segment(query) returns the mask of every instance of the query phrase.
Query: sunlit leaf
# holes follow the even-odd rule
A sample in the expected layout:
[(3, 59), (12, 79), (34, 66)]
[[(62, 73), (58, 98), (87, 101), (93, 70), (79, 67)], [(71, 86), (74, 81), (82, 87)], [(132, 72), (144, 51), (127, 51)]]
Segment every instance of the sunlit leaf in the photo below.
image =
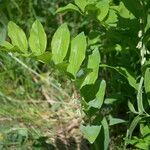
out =
[(62, 62), (66, 55), (69, 47), (70, 37), (70, 33), (66, 23), (65, 23), (61, 25), (57, 30), (54, 35), (52, 39), (51, 45), (52, 51), (52, 56), (53, 54), (52, 58), (55, 64), (57, 64), (62, 63)]
[(124, 18), (128, 18), (126, 19), (130, 18), (134, 18), (133, 14), (127, 9), (123, 3), (124, 2), (120, 2), (119, 6), (118, 7), (118, 11), (120, 16)]
[(8, 24), (8, 35), (10, 38), (13, 45), (18, 47), (21, 52), (26, 53), (27, 53), (28, 49), (28, 44), (26, 36), (24, 32), (19, 26), (14, 23), (15, 22), (10, 21)]
[(85, 57), (85, 54), (87, 45), (86, 38), (83, 32), (81, 33), (74, 38), (71, 43), (71, 50), (69, 60), (69, 64), (67, 70), (70, 73), (75, 77), (76, 77), (76, 75)]
[(78, 7), (70, 3), (70, 4), (67, 5), (63, 7), (58, 8), (56, 12), (57, 13), (65, 12), (70, 11), (75, 11), (80, 12), (80, 11)]
[(116, 27), (116, 22), (118, 21), (118, 17), (116, 11), (112, 9), (110, 9), (106, 19), (105, 22), (107, 24), (110, 26)]
[(46, 52), (41, 55), (37, 56), (37, 59), (42, 62), (48, 64), (50, 63), (52, 57), (52, 53), (48, 52)]
[(0, 44), (1, 50), (3, 50), (9, 52), (20, 52), (20, 51), (18, 47), (13, 45), (10, 43), (6, 41), (5, 41), (1, 43)]
[(97, 17), (99, 21), (103, 21), (103, 20), (107, 15), (109, 11), (109, 0), (102, 0), (98, 2), (96, 6), (99, 10), (99, 12), (98, 17)]
[(88, 64), (87, 68), (89, 69), (93, 69), (92, 70), (87, 76), (82, 84), (82, 86), (81, 87), (88, 84), (94, 84), (96, 80), (98, 77), (99, 68), (100, 60), (100, 54), (98, 49), (96, 48), (90, 56), (89, 54)]
[(41, 55), (45, 52), (47, 44), (47, 37), (43, 27), (41, 23), (37, 20), (33, 23), (30, 33), (29, 41), (29, 45), (33, 54), (36, 56)]
[(82, 10), (83, 13), (85, 10), (85, 8), (88, 3), (88, 1), (86, 0), (74, 0), (75, 4)]

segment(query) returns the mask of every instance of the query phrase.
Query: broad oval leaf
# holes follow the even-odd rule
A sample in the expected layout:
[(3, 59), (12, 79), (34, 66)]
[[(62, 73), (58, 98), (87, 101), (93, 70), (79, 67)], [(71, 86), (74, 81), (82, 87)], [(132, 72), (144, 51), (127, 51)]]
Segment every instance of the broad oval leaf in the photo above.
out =
[(88, 3), (88, 1), (86, 0), (74, 0), (76, 5), (82, 10), (83, 13), (85, 10), (85, 8)]
[(70, 4), (67, 5), (63, 7), (58, 8), (56, 12), (57, 13), (65, 12), (70, 11), (76, 11), (80, 13), (81, 13), (78, 7), (70, 3)]
[(101, 0), (100, 2), (99, 0), (99, 4), (98, 2), (96, 6), (99, 10), (99, 13), (97, 18), (98, 18), (99, 21), (103, 21), (103, 20), (107, 15), (109, 11), (109, 0)]
[(76, 75), (85, 57), (85, 54), (87, 45), (86, 38), (83, 32), (81, 33), (74, 38), (71, 43), (71, 50), (69, 60), (69, 64), (67, 70), (70, 73), (75, 77), (76, 77)]
[(55, 64), (57, 64), (62, 63), (62, 62), (66, 55), (69, 47), (70, 37), (70, 33), (66, 23), (65, 23), (61, 25), (57, 30), (54, 35), (52, 39), (51, 45), (52, 51), (52, 56), (53, 54), (52, 58)]
[(102, 80), (98, 91), (96, 95), (96, 98), (88, 103), (89, 106), (92, 107), (100, 109), (104, 101), (105, 92), (106, 88), (106, 84), (105, 80)]
[(41, 21), (36, 20), (33, 24), (30, 32), (29, 43), (29, 45), (33, 54), (36, 56), (41, 55), (45, 52), (47, 44), (47, 37), (43, 27), (41, 23), (39, 22)]
[(95, 125), (89, 126), (90, 125), (85, 126), (81, 125), (80, 128), (80, 129), (84, 136), (91, 144), (94, 143), (94, 142), (99, 134), (101, 129), (101, 125), (99, 126), (93, 126)]
[(92, 73), (91, 71), (86, 77), (83, 83), (82, 84), (81, 88), (85, 85), (90, 84), (94, 84), (98, 76), (99, 69), (99, 65), (101, 60), (99, 50), (96, 48), (90, 56), (89, 54), (88, 64), (87, 68), (90, 69), (92, 69)]
[(13, 45), (19, 48), (20, 51), (24, 53), (27, 53), (28, 49), (28, 44), (26, 36), (24, 32), (19, 26), (14, 23), (15, 22), (10, 21), (8, 24), (8, 35), (10, 38)]

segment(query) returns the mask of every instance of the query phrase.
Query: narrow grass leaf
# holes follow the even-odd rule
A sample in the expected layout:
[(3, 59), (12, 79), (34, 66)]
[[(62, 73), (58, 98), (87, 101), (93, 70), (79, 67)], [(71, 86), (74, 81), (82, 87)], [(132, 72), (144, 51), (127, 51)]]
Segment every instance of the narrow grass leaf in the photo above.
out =
[(142, 117), (138, 115), (138, 116), (135, 117), (131, 123), (131, 124), (128, 130), (127, 135), (128, 138), (131, 138), (134, 130), (135, 128), (142, 118)]
[(130, 111), (135, 114), (139, 114), (135, 109), (133, 105), (129, 100), (128, 102), (128, 106)]
[(113, 98), (106, 98), (104, 102), (106, 105), (110, 105), (117, 101), (117, 99)]
[(141, 78), (138, 89), (137, 98), (138, 112), (141, 113), (145, 112), (143, 105), (143, 96), (142, 95), (143, 89), (142, 85), (143, 86), (144, 79), (142, 76)]
[(145, 90), (147, 94), (147, 97), (149, 105), (150, 105), (150, 68), (147, 68), (145, 74), (144, 80), (144, 84)]
[(116, 118), (111, 117), (113, 116), (109, 116), (109, 123), (110, 127), (112, 125), (120, 124), (121, 123), (125, 123), (126, 121), (122, 119)]
[(108, 147), (110, 142), (109, 129), (109, 127), (106, 119), (105, 116), (101, 122), (102, 125), (104, 130), (104, 150), (108, 150)]

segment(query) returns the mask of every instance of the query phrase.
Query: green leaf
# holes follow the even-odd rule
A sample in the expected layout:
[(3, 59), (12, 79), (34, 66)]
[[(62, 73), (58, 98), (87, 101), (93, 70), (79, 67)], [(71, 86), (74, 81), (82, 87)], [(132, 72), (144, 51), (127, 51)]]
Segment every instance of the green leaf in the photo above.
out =
[(101, 64), (100, 67), (104, 67), (116, 70), (119, 74), (126, 78), (131, 86), (137, 90), (138, 90), (138, 85), (137, 85), (135, 77), (132, 75), (130, 74), (132, 73), (128, 73), (130, 72), (126, 69), (122, 67), (115, 67), (104, 64)]
[(89, 73), (82, 84), (81, 88), (82, 87), (85, 85), (90, 84), (94, 84), (98, 77), (99, 68), (100, 60), (101, 62), (99, 50), (96, 48), (90, 56), (89, 54), (88, 64), (87, 68), (90, 69), (92, 69), (92, 72)]
[(71, 50), (69, 60), (69, 64), (67, 70), (70, 74), (71, 73), (75, 78), (78, 71), (79, 70), (82, 63), (85, 57), (85, 54), (87, 45), (86, 38), (83, 32), (81, 33), (74, 38), (71, 43)]
[(122, 119), (117, 118), (113, 118), (110, 114), (109, 119), (109, 123), (110, 127), (112, 125), (120, 124), (121, 123), (125, 123), (126, 121)]
[(65, 12), (70, 11), (76, 11), (80, 13), (81, 13), (78, 7), (70, 3), (70, 4), (67, 5), (63, 7), (58, 8), (56, 12), (57, 13)]
[(7, 33), (4, 25), (1, 24), (1, 21), (0, 24), (0, 43), (4, 42), (6, 38), (6, 34), (7, 36), (6, 32)]
[(135, 145), (133, 145), (141, 150), (149, 150), (150, 141), (149, 143), (147, 143), (144, 141), (139, 141), (139, 143), (135, 143)]
[(98, 17), (97, 17), (99, 21), (103, 21), (103, 20), (107, 15), (109, 11), (109, 0), (102, 0), (98, 2), (96, 6), (99, 10), (99, 12)]
[(16, 46), (14, 46), (10, 43), (6, 41), (5, 41), (1, 43), (0, 42), (1, 50), (3, 50), (9, 52), (20, 52), (19, 48)]
[(101, 122), (102, 125), (104, 130), (104, 150), (108, 150), (109, 142), (110, 142), (109, 131), (109, 127), (106, 119), (105, 116)]
[(37, 59), (42, 62), (48, 64), (50, 63), (52, 57), (52, 53), (48, 52), (46, 52), (41, 55), (37, 56)]
[(123, 2), (120, 2), (120, 3), (118, 7), (118, 11), (120, 16), (124, 18), (128, 18), (127, 19), (129, 18), (130, 19), (134, 18), (133, 14), (126, 8)]
[(96, 95), (97, 94), (100, 87), (100, 80), (98, 80), (94, 83), (96, 84), (87, 85), (81, 88), (80, 91), (81, 95), (84, 99), (87, 103), (88, 102), (95, 99)]
[(33, 24), (30, 32), (29, 43), (29, 45), (33, 54), (36, 56), (42, 55), (45, 51), (46, 50), (47, 42), (47, 37), (43, 27), (41, 23), (39, 22), (41, 21), (36, 20)]
[(108, 105), (112, 104), (118, 100), (114, 98), (106, 98), (104, 102), (104, 103)]
[(140, 126), (140, 131), (143, 136), (147, 136), (146, 135), (150, 134), (150, 125), (146, 125), (142, 124)]
[(138, 109), (139, 113), (141, 113), (145, 112), (143, 105), (143, 96), (142, 98), (143, 86), (142, 88), (144, 80), (144, 79), (142, 76), (141, 78), (138, 89), (137, 97), (137, 101)]
[(144, 85), (147, 96), (147, 98), (150, 106), (150, 68), (147, 68), (145, 74), (144, 81)]
[(27, 53), (28, 49), (28, 44), (26, 36), (23, 30), (13, 22), (11, 20), (8, 24), (8, 35), (10, 38), (13, 45), (18, 47), (21, 52), (26, 53)]
[(85, 8), (88, 3), (88, 1), (86, 0), (74, 0), (75, 4), (82, 10), (83, 13), (85, 10)]
[(132, 113), (139, 114), (135, 109), (133, 105), (130, 101), (128, 101), (128, 105), (129, 109)]
[(106, 88), (106, 84), (105, 80), (102, 80), (98, 91), (96, 95), (96, 98), (88, 103), (89, 106), (92, 107), (100, 109), (104, 101), (105, 92)]
[(111, 9), (110, 9), (106, 19), (105, 22), (105, 23), (109, 25), (109, 26), (116, 27), (117, 24), (115, 23), (118, 21), (118, 17), (115, 10)]
[(132, 136), (132, 134), (135, 128), (142, 118), (142, 117), (138, 115), (138, 116), (135, 117), (131, 123), (131, 124), (128, 130), (127, 131), (127, 137), (129, 137), (129, 140)]
[(122, 1), (128, 10), (133, 13), (134, 16), (138, 18), (143, 17), (144, 17), (144, 9), (140, 1), (141, 0), (122, 0)]
[(70, 37), (70, 33), (66, 23), (65, 23), (61, 25), (57, 30), (54, 35), (52, 39), (51, 45), (52, 51), (52, 56), (53, 54), (52, 58), (55, 64), (58, 64), (63, 62), (63, 60), (65, 57), (67, 53), (69, 47)]
[(90, 125), (85, 126), (81, 125), (80, 128), (81, 132), (85, 135), (84, 136), (91, 144), (94, 143), (94, 142), (99, 134), (100, 130), (101, 130), (101, 126), (93, 126), (95, 125), (89, 126)]
[(8, 50), (13, 48), (14, 46), (10, 43), (6, 41), (5, 41), (1, 43), (0, 46), (6, 48), (4, 49), (8, 49)]

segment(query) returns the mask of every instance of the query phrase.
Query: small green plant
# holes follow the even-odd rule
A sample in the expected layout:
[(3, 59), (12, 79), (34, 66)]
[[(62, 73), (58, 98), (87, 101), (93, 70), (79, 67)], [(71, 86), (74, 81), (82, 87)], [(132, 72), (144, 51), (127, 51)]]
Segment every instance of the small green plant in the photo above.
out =
[[(87, 0), (75, 0), (74, 2), (58, 9), (56, 13), (71, 11), (75, 11), (85, 17), (86, 26), (90, 26), (85, 33), (81, 32), (74, 37), (70, 37), (70, 32), (66, 23), (62, 24), (57, 30), (53, 36), (51, 43), (51, 51), (46, 51), (47, 45), (47, 37), (41, 23), (37, 19), (33, 24), (30, 33), (29, 41), (23, 30), (12, 21), (8, 25), (8, 35), (12, 42), (10, 43), (6, 41), (1, 44), (1, 49), (9, 52), (10, 53), (18, 53), (26, 57), (34, 58), (44, 63), (51, 65), (65, 74), (74, 82), (81, 95), (80, 99), (85, 117), (85, 123), (80, 126), (81, 131), (91, 144), (91, 147), (97, 150), (102, 149), (107, 150), (110, 142), (110, 130), (112, 126), (122, 123), (128, 128), (124, 140), (125, 142), (124, 147), (126, 148), (131, 145), (140, 149), (144, 149), (146, 150), (150, 148), (150, 67), (149, 55), (150, 41), (149, 42), (150, 19), (149, 8), (150, 0), (141, 1), (143, 0), (103, 0), (99, 1), (95, 0), (91, 1)], [(112, 116), (122, 111), (128, 113), (129, 119), (124, 116), (122, 119), (114, 117)], [(118, 100), (122, 101), (121, 105), (117, 104)], [(114, 113), (110, 112), (112, 108)], [(121, 108), (116, 108), (115, 105)], [(117, 117), (122, 115), (117, 114)], [(135, 137), (133, 135), (135, 131)]]

